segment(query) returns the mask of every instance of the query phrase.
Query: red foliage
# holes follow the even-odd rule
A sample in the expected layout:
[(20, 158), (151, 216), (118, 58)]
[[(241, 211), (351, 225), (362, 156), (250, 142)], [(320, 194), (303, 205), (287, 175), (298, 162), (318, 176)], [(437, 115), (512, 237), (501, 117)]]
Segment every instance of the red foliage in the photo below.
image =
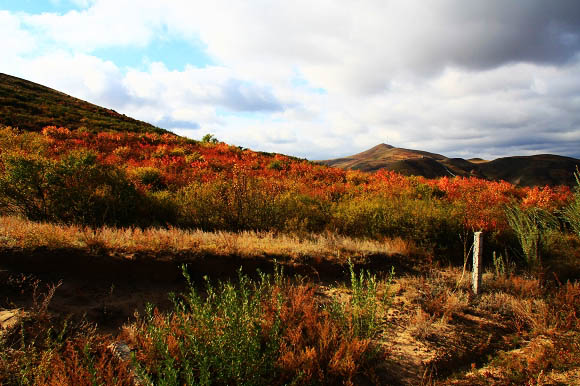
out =
[(80, 131), (71, 131), (66, 128), (51, 126), (42, 131), (49, 147), (49, 157), (57, 158), (73, 149), (84, 148), (95, 151), (99, 156), (100, 162), (113, 165), (123, 165), (129, 170), (141, 167), (152, 167), (158, 169), (166, 186), (172, 191), (194, 182), (232, 181), (236, 175), (261, 179), (264, 185), (275, 186), (274, 192), (293, 191), (318, 199), (335, 202), (346, 196), (356, 196), (362, 193), (376, 195), (387, 199), (391, 197), (410, 197), (414, 199), (424, 199), (429, 188), (438, 195), (430, 195), (453, 205), (464, 227), (469, 230), (500, 231), (507, 227), (503, 210), (504, 206), (512, 201), (519, 202), (526, 207), (535, 206), (552, 211), (559, 209), (571, 199), (572, 193), (567, 187), (519, 188), (509, 183), (488, 181), (476, 178), (451, 178), (445, 177), (435, 180), (430, 180), (420, 177), (407, 177), (391, 171), (381, 170), (373, 174), (343, 170), (318, 165), (305, 161), (294, 160), (287, 156), (258, 153), (222, 143), (212, 144), (195, 142), (172, 134), (102, 132), (97, 134)]

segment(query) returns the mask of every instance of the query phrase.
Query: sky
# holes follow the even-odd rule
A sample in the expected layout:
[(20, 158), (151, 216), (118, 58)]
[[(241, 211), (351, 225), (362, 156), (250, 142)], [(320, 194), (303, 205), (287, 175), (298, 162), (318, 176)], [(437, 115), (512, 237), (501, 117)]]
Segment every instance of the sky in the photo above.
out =
[(0, 72), (28, 79), (194, 139), (211, 132), (221, 141), (255, 150), (275, 152), (316, 160), (333, 158), (357, 153), (380, 143), (438, 153), (451, 157), (495, 159), (502, 156), (550, 153), (580, 158), (580, 0), (362, 0), (358, 1), (336, 0), (210, 0), (0, 0)]

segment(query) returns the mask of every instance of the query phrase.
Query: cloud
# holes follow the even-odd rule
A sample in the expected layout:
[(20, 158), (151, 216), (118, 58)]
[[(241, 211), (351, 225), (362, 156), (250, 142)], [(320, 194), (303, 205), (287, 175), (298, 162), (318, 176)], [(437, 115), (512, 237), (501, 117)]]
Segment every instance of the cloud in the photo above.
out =
[(153, 123), (157, 126), (163, 128), (170, 129), (168, 128), (174, 129), (178, 128), (181, 130), (192, 130), (199, 129), (200, 125), (196, 122), (189, 121), (185, 120), (174, 119), (170, 117), (165, 116), (158, 120)]
[[(5, 53), (0, 69), (36, 81), (124, 113), (184, 133), (215, 133), (221, 140), (257, 150), (283, 152), (317, 160), (351, 154), (383, 142), (455, 156), (492, 158), (505, 155), (550, 152), (580, 157), (580, 14), (580, 2), (573, 0), (548, 1), (530, 0), (465, 2), (461, 0), (405, 1), (368, 0), (354, 3), (334, 0), (276, 2), (261, 0), (250, 2), (174, 0), (150, 0), (146, 5), (130, 0), (72, 0), (81, 8), (62, 13), (26, 14), (0, 11), (0, 33), (11, 38), (0, 41), (0, 49)], [(212, 62), (204, 67), (186, 66), (174, 71), (160, 61), (137, 68), (127, 68), (98, 57), (99, 48), (147, 48), (164, 39), (194, 43), (205, 48)]]
[(216, 0), (210, 3), (192, 5), (191, 13), (175, 6), (168, 14), (174, 30), (187, 31), (190, 24), (208, 44), (209, 51), (225, 63), (234, 63), (250, 73), (254, 72), (267, 77), (284, 72), (279, 69), (272, 71), (271, 67), (299, 66), (310, 83), (329, 90), (361, 94), (383, 92), (392, 80), (402, 75), (436, 76), (448, 66), (477, 70), (493, 68), (516, 62), (559, 64), (571, 60), (580, 48), (580, 3), (574, 0), (553, 2), (537, 0), (505, 2), (499, 0), (471, 3), (459, 0), (428, 1), (367, 1), (354, 4), (346, 2), (297, 0), (292, 2), (257, 1), (250, 6), (244, 3), (234, 5), (224, 0)]
[(122, 0), (108, 1), (96, 0), (94, 1), (79, 1), (78, 5), (91, 7), (80, 10), (72, 10), (62, 14), (48, 12), (39, 14), (25, 15), (21, 17), (22, 23), (30, 30), (35, 32), (47, 46), (56, 45), (61, 48), (66, 48), (81, 52), (89, 53), (97, 48), (135, 45), (144, 47), (155, 37), (163, 34), (163, 6), (162, 2), (151, 1), (145, 6), (130, 0)]
[(282, 110), (282, 107), (270, 90), (268, 88), (258, 87), (250, 83), (246, 83), (236, 79), (230, 79), (225, 83), (223, 99), (223, 104), (232, 110), (241, 111), (278, 111)]
[(10, 60), (18, 55), (32, 51), (36, 48), (36, 42), (34, 37), (28, 32), (23, 29), (20, 18), (10, 12), (0, 10), (0, 36), (3, 36), (0, 40), (0, 51), (4, 57), (3, 60)]

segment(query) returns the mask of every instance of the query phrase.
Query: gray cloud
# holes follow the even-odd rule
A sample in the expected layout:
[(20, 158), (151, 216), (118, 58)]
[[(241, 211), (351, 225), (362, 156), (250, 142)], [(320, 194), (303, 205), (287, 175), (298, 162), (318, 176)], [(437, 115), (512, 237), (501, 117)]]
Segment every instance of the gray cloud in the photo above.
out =
[(250, 84), (236, 79), (231, 79), (224, 85), (223, 92), (223, 105), (235, 111), (248, 111), (252, 112), (261, 111), (281, 111), (282, 107), (280, 103), (275, 97), (269, 89)]
[(199, 129), (200, 127), (199, 123), (190, 121), (174, 119), (168, 116), (164, 116), (162, 119), (152, 122), (157, 126), (166, 129), (170, 130), (175, 128), (184, 129)]
[(580, 48), (580, 2), (573, 0), (544, 1), (540, 0), (515, 0), (511, 1), (491, 0), (476, 2), (457, 1), (448, 1), (441, 9), (442, 21), (448, 22), (452, 29), (442, 36), (446, 37), (438, 45), (429, 40), (428, 45), (438, 49), (439, 55), (435, 54), (441, 62), (447, 61), (459, 65), (477, 69), (496, 67), (506, 63), (523, 61), (539, 63), (561, 64), (573, 58)]
[[(95, 0), (85, 12), (24, 18), (3, 13), (5, 35), (16, 40), (0, 43), (7, 53), (2, 70), (10, 64), (22, 76), (44, 72), (35, 78), (53, 87), (159, 125), (216, 133), (220, 139), (258, 150), (281, 152), (315, 159), (328, 158), (356, 153), (382, 142), (454, 156), (490, 158), (534, 152), (548, 152), (580, 158), (580, 0), (390, 0), (367, 0), (360, 2), (314, 2), (306, 0), (287, 2), (256, 0), (250, 3), (215, 0), (211, 2), (150, 0), (149, 5), (133, 13), (134, 3), (109, 0)], [(41, 59), (43, 38), (33, 34), (45, 30), (53, 46), (82, 51), (82, 47), (143, 44), (159, 37), (156, 32), (167, 28), (172, 37), (201, 41), (216, 64), (201, 68), (186, 66), (183, 71), (169, 71), (163, 64), (153, 63), (147, 70), (123, 69), (90, 55), (60, 54)], [(117, 31), (128, 27), (130, 31), (119, 40)], [(108, 26), (102, 35), (93, 32), (102, 25)], [(307, 87), (292, 84), (297, 75)], [(323, 94), (311, 91), (324, 88)], [(23, 31), (21, 23), (31, 28)]]

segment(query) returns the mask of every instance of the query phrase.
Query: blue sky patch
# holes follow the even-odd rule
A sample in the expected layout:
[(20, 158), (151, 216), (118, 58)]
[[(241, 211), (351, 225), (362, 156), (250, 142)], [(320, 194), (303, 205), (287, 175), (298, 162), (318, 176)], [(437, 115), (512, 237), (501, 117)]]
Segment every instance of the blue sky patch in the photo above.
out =
[(168, 39), (156, 39), (145, 47), (131, 46), (101, 48), (93, 51), (92, 54), (100, 58), (114, 62), (120, 68), (129, 67), (144, 70), (153, 62), (162, 62), (170, 70), (183, 71), (186, 65), (190, 65), (196, 67), (203, 67), (216, 64), (206, 52), (205, 48), (201, 43), (195, 44), (184, 40)]
[(23, 12), (33, 14), (47, 13), (47, 12), (63, 14), (69, 11), (83, 9), (72, 1), (62, 0), (43, 1), (35, 0), (0, 0), (0, 10), (6, 10), (14, 12)]

